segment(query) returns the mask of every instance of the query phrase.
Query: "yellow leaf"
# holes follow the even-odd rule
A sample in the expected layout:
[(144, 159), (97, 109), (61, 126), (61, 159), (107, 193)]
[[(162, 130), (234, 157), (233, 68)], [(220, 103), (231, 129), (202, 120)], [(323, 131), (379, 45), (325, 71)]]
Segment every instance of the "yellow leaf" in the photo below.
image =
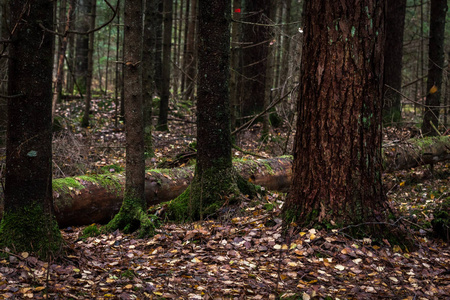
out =
[(405, 185), (405, 181), (403, 181), (399, 184), (401, 188), (402, 187)]
[(40, 286), (33, 289), (35, 290), (33, 291), (37, 292), (41, 291), (45, 289), (45, 286)]
[(29, 253), (27, 252), (23, 252), (22, 251), (21, 256), (26, 259), (29, 255)]
[(402, 253), (403, 252), (400, 246), (398, 245), (394, 245), (393, 250), (395, 253)]
[(430, 88), (429, 93), (429, 94), (433, 94), (437, 92), (438, 89), (436, 85), (434, 85)]

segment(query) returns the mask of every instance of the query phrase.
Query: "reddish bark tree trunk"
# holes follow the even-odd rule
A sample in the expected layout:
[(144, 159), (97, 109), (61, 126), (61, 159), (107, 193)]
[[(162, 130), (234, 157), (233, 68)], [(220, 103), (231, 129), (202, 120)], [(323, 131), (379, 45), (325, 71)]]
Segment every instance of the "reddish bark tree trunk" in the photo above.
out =
[(301, 69), (301, 94), (299, 99), (297, 129), (295, 144), (293, 174), (293, 183), (285, 207), (287, 221), (295, 220), (300, 225), (318, 224), (327, 226), (337, 224), (342, 226), (376, 220), (386, 207), (381, 178), (382, 165), (381, 148), (381, 107), (383, 75), (384, 25), (384, 1), (352, 0), (335, 1), (315, 0), (304, 2), (304, 35), (303, 58)]

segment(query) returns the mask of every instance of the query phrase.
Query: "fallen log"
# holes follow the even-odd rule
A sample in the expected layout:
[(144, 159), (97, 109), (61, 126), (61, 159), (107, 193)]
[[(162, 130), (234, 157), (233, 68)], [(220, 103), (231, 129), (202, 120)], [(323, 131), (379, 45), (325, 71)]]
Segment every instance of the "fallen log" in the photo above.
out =
[[(60, 227), (83, 225), (94, 223), (107, 223), (119, 211), (122, 201), (125, 176), (121, 174), (106, 174), (63, 178), (53, 180), (53, 193), (55, 214)], [(244, 178), (269, 190), (287, 191), (291, 181), (291, 158), (287, 157), (260, 160), (238, 160), (234, 162), (236, 168)], [(172, 200), (184, 191), (192, 180), (194, 173), (194, 166), (181, 168), (151, 170), (146, 172), (145, 193), (148, 206)], [(0, 214), (3, 210), (3, 201), (0, 203)]]
[[(53, 191), (55, 214), (60, 227), (83, 225), (94, 223), (106, 223), (117, 213), (121, 206), (125, 179), (124, 174), (110, 174), (71, 177), (53, 180)], [(387, 144), (383, 148), (383, 156), (385, 171), (390, 171), (410, 168), (425, 164), (432, 164), (450, 159), (450, 137), (445, 136), (412, 140)], [(234, 162), (235, 167), (244, 178), (269, 190), (285, 192), (288, 190), (291, 180), (292, 157), (286, 156), (277, 158), (250, 160), (241, 159)], [(171, 200), (183, 192), (192, 180), (194, 173), (194, 166), (181, 168), (151, 170), (146, 172), (145, 191), (148, 206)], [(0, 213), (3, 213), (3, 196), (0, 200)]]
[(423, 165), (430, 164), (432, 165), (441, 162), (450, 160), (450, 136), (440, 136), (434, 137), (417, 138), (404, 141), (396, 141), (383, 144), (383, 163), (385, 172), (390, 172), (398, 170), (408, 169)]

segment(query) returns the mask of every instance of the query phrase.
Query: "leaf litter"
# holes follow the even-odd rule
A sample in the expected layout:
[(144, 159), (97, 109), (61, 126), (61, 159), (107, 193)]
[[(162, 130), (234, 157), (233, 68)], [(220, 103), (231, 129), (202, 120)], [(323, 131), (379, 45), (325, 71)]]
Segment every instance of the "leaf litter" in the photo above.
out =
[[(450, 251), (448, 243), (433, 237), (430, 223), (433, 218), (433, 212), (449, 195), (448, 164), (437, 164), (432, 171), (427, 166), (385, 175), (384, 180), (390, 202), (397, 208), (403, 219), (410, 223), (418, 249), (410, 253), (388, 243), (375, 243), (370, 238), (355, 240), (334, 232), (309, 228), (287, 235), (283, 234), (280, 211), (284, 196), (274, 193), (256, 203), (250, 200), (243, 203), (239, 209), (241, 213), (230, 220), (210, 220), (189, 224), (164, 224), (153, 238), (143, 239), (117, 232), (81, 239), (84, 227), (61, 230), (69, 250), (65, 257), (56, 261), (41, 261), (28, 252), (13, 254), (11, 250), (4, 248), (0, 264), (0, 299), (381, 299), (450, 299)], [(87, 129), (66, 126), (60, 145), (71, 145), (66, 150), (55, 147), (55, 177), (77, 175), (110, 165), (124, 166), (123, 125), (114, 128), (111, 106), (105, 113), (96, 108), (104, 102), (94, 100), (95, 116), (93, 125)], [(192, 122), (174, 122), (169, 133), (153, 132), (155, 156), (148, 163), (154, 166), (175, 161), (177, 154), (188, 149), (195, 140)], [(259, 141), (261, 127), (257, 124), (236, 137), (240, 147), (267, 156), (275, 156), (285, 152), (288, 140), (286, 128), (273, 130), (269, 143), (263, 146)], [(411, 136), (412, 130), (404, 130), (399, 133), (387, 128), (385, 140), (403, 139)], [(59, 111), (69, 122), (75, 110), (82, 111), (78, 107)], [(234, 156), (253, 158), (235, 150)], [(182, 112), (192, 121), (187, 112)]]
[[(257, 201), (244, 201), (239, 208), (240, 214), (229, 221), (209, 220), (186, 224), (166, 224), (159, 228), (155, 236), (147, 239), (138, 239), (134, 236), (117, 232), (81, 239), (82, 228), (67, 228), (61, 231), (69, 247), (68, 256), (58, 261), (44, 262), (26, 252), (16, 255), (6, 252), (10, 257), (0, 260), (0, 298), (5, 299), (122, 299), (339, 299), (447, 299), (450, 294), (450, 248), (440, 240), (417, 236), (418, 249), (409, 253), (387, 243), (378, 244), (367, 238), (360, 240), (350, 239), (336, 232), (312, 229), (284, 235), (280, 215), (283, 197), (275, 193)], [(269, 210), (265, 204), (269, 201), (274, 204)]]

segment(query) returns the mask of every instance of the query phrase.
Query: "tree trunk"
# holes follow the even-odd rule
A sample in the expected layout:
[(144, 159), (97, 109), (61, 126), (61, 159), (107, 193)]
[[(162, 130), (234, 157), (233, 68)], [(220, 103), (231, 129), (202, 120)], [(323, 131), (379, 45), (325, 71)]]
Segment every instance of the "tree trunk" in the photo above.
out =
[[(341, 227), (369, 222), (386, 222), (384, 213), (388, 207), (382, 186), (381, 124), (384, 35), (384, 1), (346, 0), (333, 2), (316, 0), (304, 2), (304, 35), (303, 58), (301, 69), (301, 95), (299, 101), (297, 127), (295, 142), (292, 188), (284, 206), (284, 216), (287, 224), (293, 221), (300, 226), (337, 226)], [(355, 227), (355, 234), (364, 232), (365, 226)]]
[(447, 0), (431, 0), (430, 23), (429, 56), (429, 62), (427, 86), (428, 93), (426, 97), (426, 104), (427, 106), (425, 110), (422, 129), (424, 134), (432, 136), (438, 135), (440, 104), (443, 71), (445, 59), (444, 53), (445, 24), (447, 9), (448, 9)]
[(178, 220), (189, 219), (202, 219), (208, 215), (215, 214), (222, 205), (226, 205), (230, 201), (237, 200), (242, 190), (247, 187), (246, 194), (252, 193), (247, 182), (240, 177), (232, 166), (231, 153), (230, 109), (228, 84), (229, 76), (230, 22), (231, 0), (217, 1), (199, 0), (198, 35), (198, 53), (199, 61), (198, 68), (199, 76), (197, 89), (198, 93), (197, 107), (198, 111), (197, 120), (197, 143), (198, 147), (195, 176), (189, 188), (170, 204), (171, 217)]
[(152, 111), (153, 97), (155, 93), (155, 64), (156, 38), (156, 19), (157, 21), (156, 14), (158, 14), (158, 2), (154, 0), (146, 0), (144, 16), (143, 43), (143, 60), (142, 58), (143, 66), (142, 70), (144, 113), (144, 131), (145, 151), (148, 155), (152, 155), (152, 137), (151, 133), (152, 127)]
[(54, 257), (60, 249), (63, 242), (53, 214), (52, 201), (52, 123), (51, 119), (52, 105), (52, 90), (53, 50), (54, 36), (44, 31), (40, 26), (53, 29), (53, 3), (49, 1), (39, 1), (15, 0), (10, 2), (11, 18), (11, 24), (15, 24), (12, 40), (9, 46), (8, 91), (10, 97), (8, 101), (8, 127), (7, 132), (5, 210), (0, 227), (0, 243), (2, 247), (8, 247), (17, 252), (25, 251), (34, 252), (43, 257)]
[(124, 63), (125, 80), (124, 84), (125, 102), (126, 170), (126, 177), (125, 188), (122, 205), (118, 214), (106, 226), (107, 231), (113, 231), (117, 229), (122, 229), (126, 232), (132, 232), (139, 229), (139, 235), (142, 237), (152, 233), (155, 228), (148, 218), (146, 212), (145, 187), (144, 135), (143, 103), (142, 88), (142, 60), (143, 4), (143, 0), (126, 0), (124, 10), (125, 14), (124, 23), (124, 48), (125, 58)]
[[(264, 110), (269, 106), (272, 100), (273, 96), (274, 79), (275, 75), (276, 51), (277, 46), (275, 37), (271, 29), (266, 29), (267, 38), (270, 41), (267, 47), (266, 67), (266, 71), (264, 87)], [(263, 124), (261, 140), (264, 142), (268, 142), (269, 132), (269, 113), (266, 113), (263, 117)], [(277, 7), (269, 4), (268, 12), (267, 19), (268, 17), (267, 23), (274, 22), (272, 21), (276, 15)]]
[(198, 16), (197, 6), (198, 0), (190, 0), (190, 17), (188, 23), (188, 29), (186, 39), (186, 50), (184, 56), (184, 64), (183, 68), (186, 72), (185, 81), (185, 99), (192, 100), (194, 96), (195, 92), (196, 81), (197, 67), (197, 54), (196, 50), (197, 42), (196, 36), (197, 28), (197, 14)]
[[(84, 112), (83, 117), (81, 122), (81, 126), (85, 128), (89, 127), (90, 114), (91, 106), (92, 90), (93, 68), (93, 64), (94, 42), (95, 32), (89, 33), (88, 64), (86, 83), (86, 88)], [(90, 21), (90, 30), (95, 29), (96, 11), (96, 0), (92, 0), (90, 9), (90, 13), (89, 17)]]
[(245, 14), (242, 20), (253, 24), (243, 24), (243, 63), (244, 93), (242, 96), (242, 116), (246, 117), (263, 111), (264, 107), (264, 100), (266, 76), (266, 62), (270, 40), (268, 27), (257, 25), (268, 23), (268, 18), (270, 11), (270, 0), (260, 0), (256, 1), (246, 1)]
[(173, 18), (173, 0), (164, 0), (164, 13), (163, 22), (164, 26), (163, 37), (163, 49), (162, 72), (162, 79), (160, 105), (158, 123), (155, 130), (162, 131), (169, 131), (168, 124), (168, 111), (169, 107), (170, 87), (170, 73), (172, 64), (171, 61), (172, 28)]
[[(9, 31), (8, 33), (10, 15), (9, 10), (9, 6), (7, 1), (0, 2), (0, 38), (5, 40), (9, 39)], [(0, 94), (4, 95), (7, 94), (7, 66), (8, 62), (6, 58), (7, 56), (7, 46), (7, 44), (0, 45), (0, 51), (5, 57), (0, 56)], [(6, 143), (7, 112), (7, 102), (6, 98), (0, 98), (0, 146), (4, 147)]]
[(162, 76), (163, 78), (162, 71), (162, 57), (163, 49), (162, 51), (163, 43), (163, 10), (164, 12), (163, 5), (163, 0), (154, 0), (157, 1), (157, 5), (158, 9), (155, 17), (156, 43), (155, 58), (155, 81), (156, 91), (161, 99), (162, 83)]
[(240, 39), (242, 28), (241, 24), (239, 22), (241, 18), (242, 8), (242, 0), (233, 0), (233, 20), (237, 21), (232, 23), (231, 36), (231, 53), (230, 64), (231, 68), (230, 73), (230, 85), (231, 119), (231, 127), (232, 129), (236, 128), (237, 124), (237, 117), (238, 117), (240, 98), (239, 100), (240, 93), (238, 93), (239, 81), (243, 80), (242, 79), (241, 74), (241, 66), (240, 62), (241, 50)]
[[(78, 89), (80, 94), (85, 94), (86, 90), (87, 83), (88, 63), (89, 41), (89, 36), (81, 34), (82, 35), (76, 35), (76, 41), (75, 72), (75, 84)], [(77, 20), (77, 31), (83, 32), (87, 32), (90, 27), (90, 22), (89, 13), (92, 6), (91, 3), (92, 0), (79, 0)]]
[(401, 121), (401, 95), (396, 91), (401, 91), (402, 81), (402, 69), (403, 47), (403, 37), (405, 20), (406, 6), (406, 0), (399, 0), (397, 1), (387, 1), (386, 26), (386, 42), (384, 57), (385, 57), (384, 74), (384, 90), (383, 123), (387, 125), (390, 124), (395, 124)]

